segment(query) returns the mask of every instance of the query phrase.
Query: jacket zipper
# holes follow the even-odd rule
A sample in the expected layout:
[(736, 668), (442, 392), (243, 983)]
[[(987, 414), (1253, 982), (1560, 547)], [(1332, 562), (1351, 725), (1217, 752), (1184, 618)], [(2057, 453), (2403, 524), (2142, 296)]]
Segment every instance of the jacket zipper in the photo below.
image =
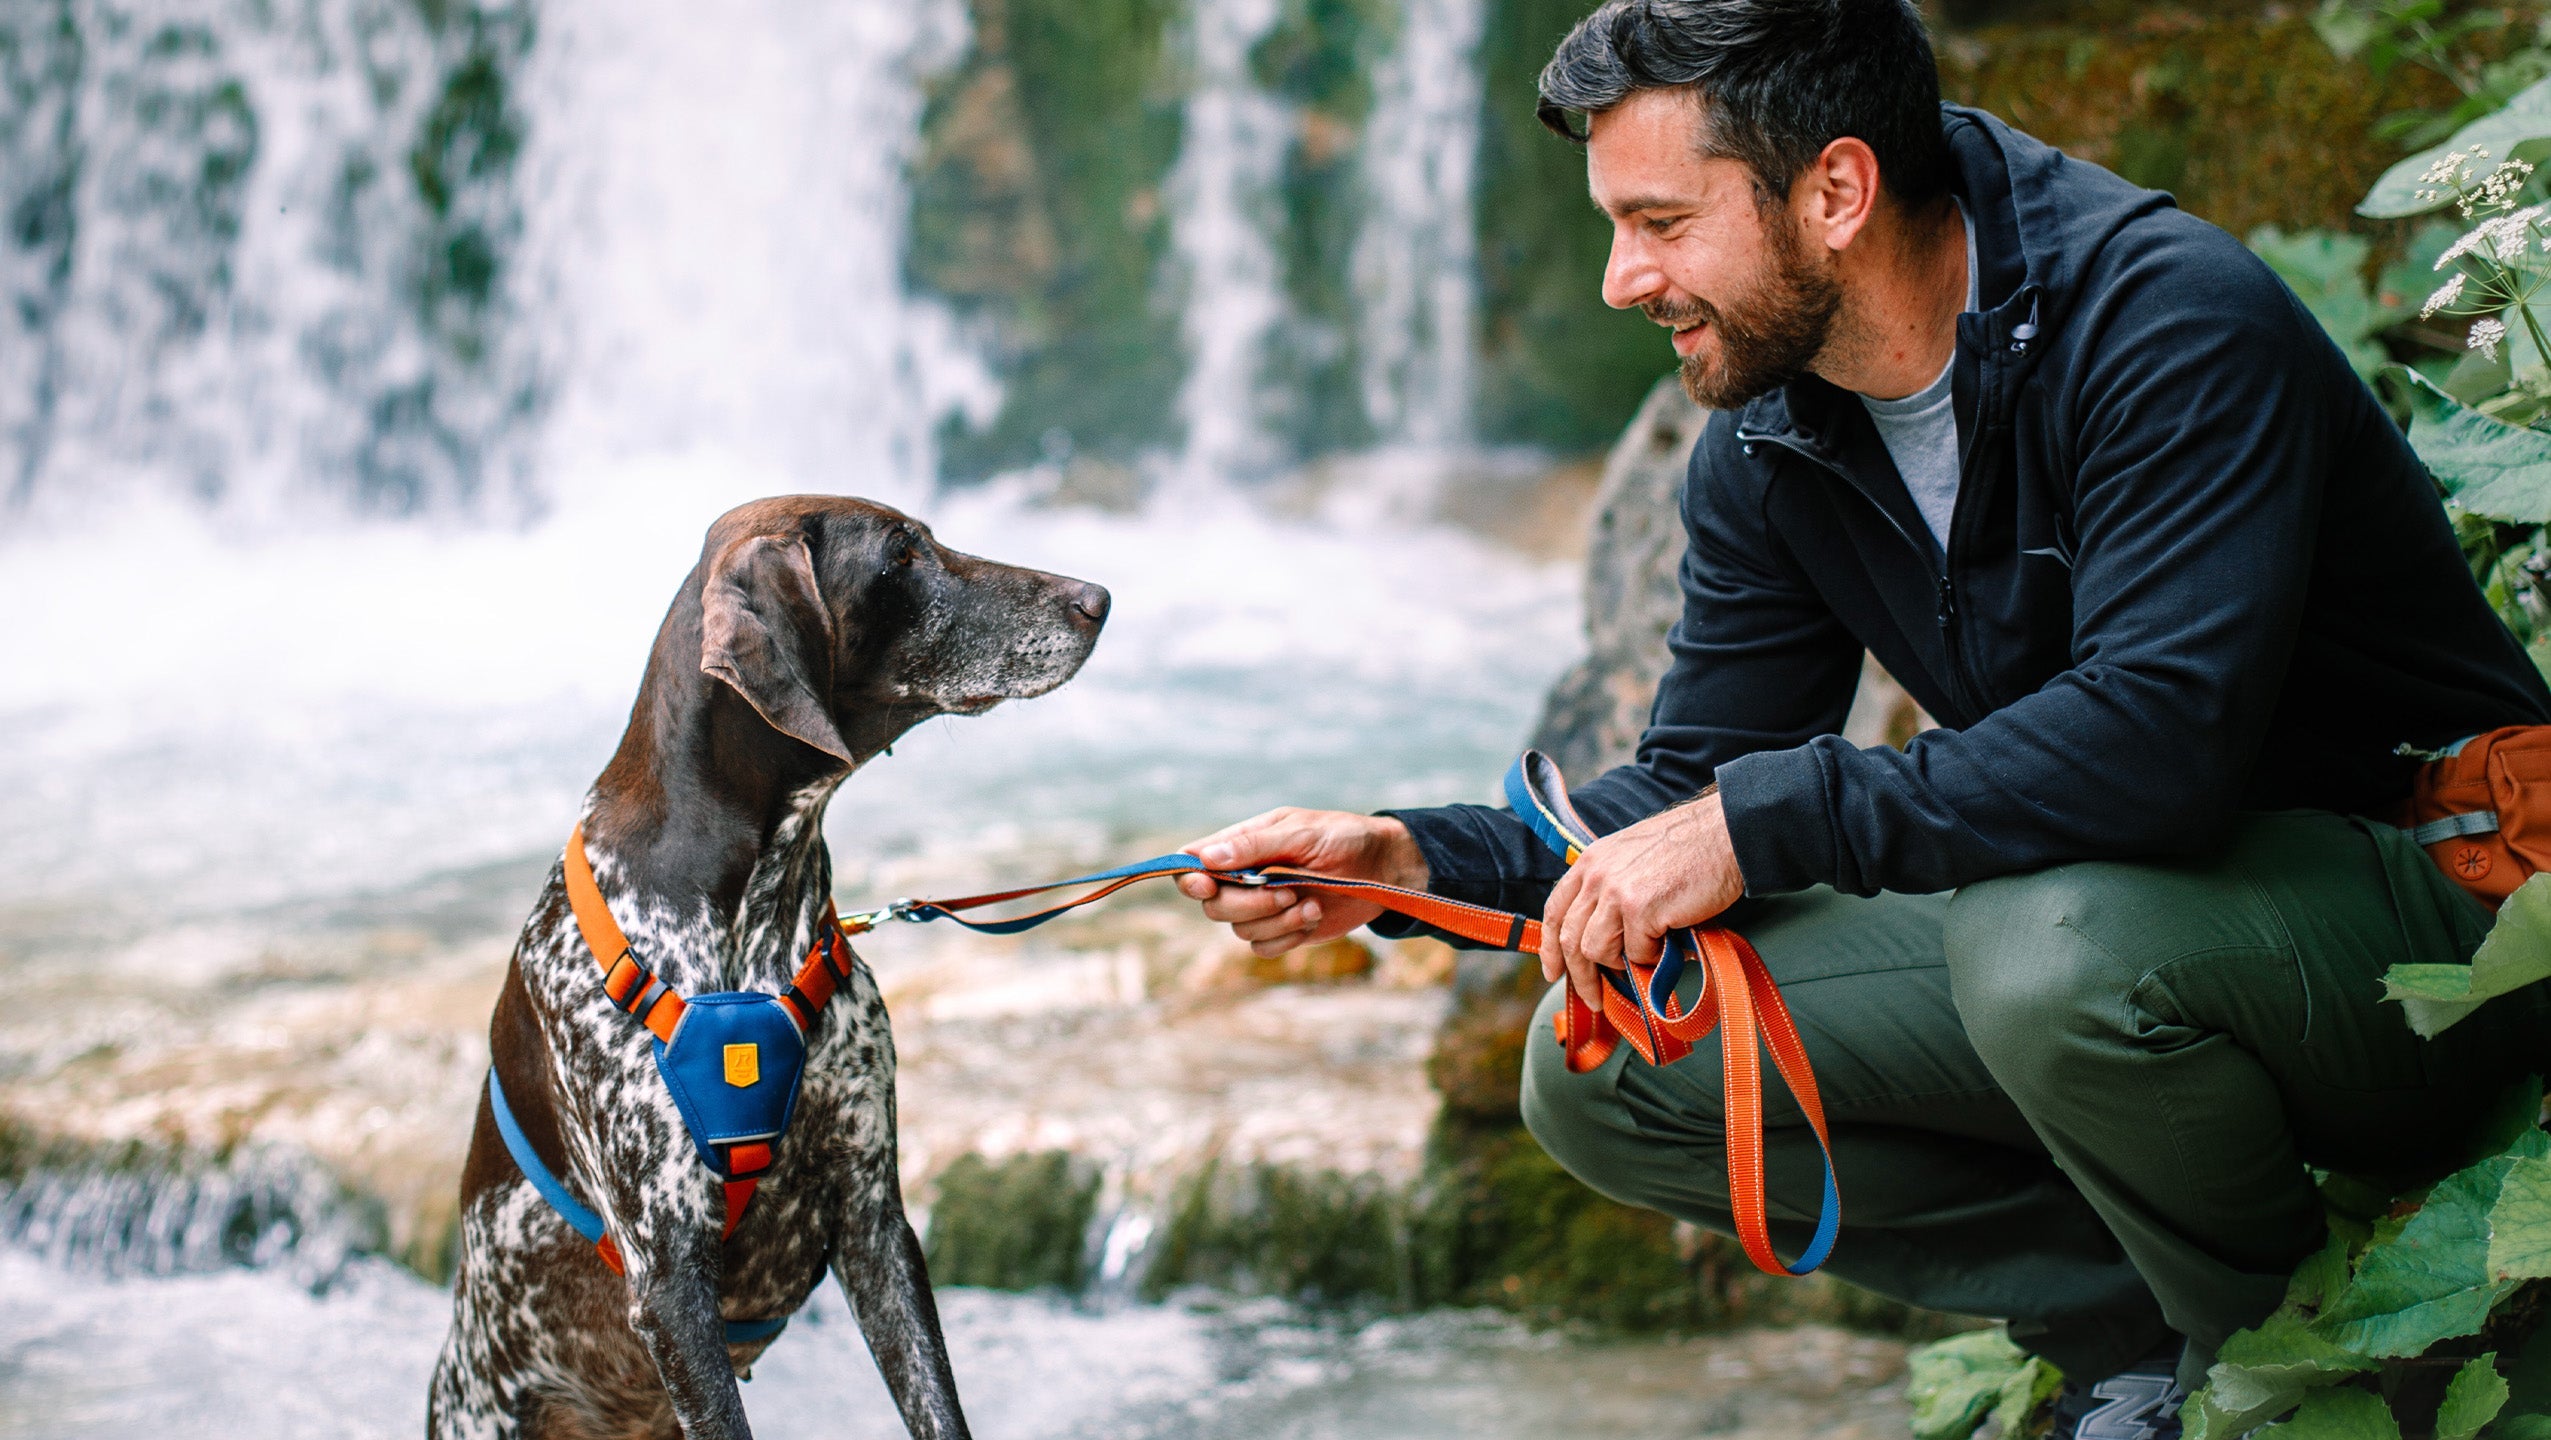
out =
[[(1956, 591), (1949, 571), (1948, 548), (1943, 544), (1940, 569), (1934, 574), (1937, 622), (1942, 634), (1946, 680), (1962, 704), (1978, 714), (1956, 642)], [(1775, 444), (1826, 470), (1867, 502), (1917, 556), (1927, 559), (1928, 553), (1898, 518), (1833, 465), (1786, 437), (1750, 432), (1740, 427), (1737, 438), (1750, 455), (1754, 443)]]

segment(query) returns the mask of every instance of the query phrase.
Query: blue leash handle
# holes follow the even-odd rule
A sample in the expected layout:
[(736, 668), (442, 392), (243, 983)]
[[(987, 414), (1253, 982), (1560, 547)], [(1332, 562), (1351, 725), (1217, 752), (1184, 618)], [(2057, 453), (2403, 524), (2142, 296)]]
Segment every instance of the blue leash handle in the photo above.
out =
[[(1508, 770), (1503, 787), (1511, 808), (1546, 846), (1571, 866), (1596, 838), (1568, 798), (1564, 783), (1556, 764), (1538, 750), (1525, 750)], [(1658, 962), (1641, 994), (1626, 972), (1602, 968), (1597, 973), (1625, 998), (1633, 1002), (1648, 1030), (1652, 1053), (1656, 1053), (1657, 1027), (1687, 964), (1699, 954), (1698, 940), (1687, 929), (1667, 936)], [(1816, 1230), (1798, 1260), (1783, 1267), (1793, 1276), (1807, 1275), (1825, 1262), (1838, 1238), (1840, 1211), (1838, 1184), (1830, 1145), (1818, 1135), (1823, 1165), (1822, 1204)], [(1694, 1006), (1708, 1001), (1708, 973), (1702, 970), (1703, 989)]]
[[(536, 1153), (511, 1110), (495, 1068), (491, 1065), (488, 1078), (491, 1107), (501, 1137), (519, 1169), (544, 1200), (588, 1242), (600, 1246), (608, 1231), (600, 1216), (575, 1198)], [(731, 1345), (757, 1342), (775, 1335), (788, 1324), (788, 1315), (762, 1321), (725, 1321), (725, 1341)]]

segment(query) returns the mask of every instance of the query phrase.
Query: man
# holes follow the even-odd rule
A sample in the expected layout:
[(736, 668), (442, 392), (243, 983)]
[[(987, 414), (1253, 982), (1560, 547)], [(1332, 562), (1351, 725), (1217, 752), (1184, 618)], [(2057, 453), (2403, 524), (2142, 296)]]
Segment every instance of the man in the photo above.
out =
[[(2434, 1044), (2416, 1039), (2376, 982), (2393, 963), (2466, 960), (2491, 919), (2380, 816), (2406, 793), (2415, 749), (2551, 715), (2551, 693), (2472, 584), (2429, 481), (2396, 428), (2302, 306), (2234, 240), (2145, 192), (1969, 109), (1941, 105), (1928, 38), (1905, 0), (1610, 0), (1566, 37), (1540, 82), (1543, 120), (1586, 145), (1591, 194), (1614, 228), (1602, 296), (1669, 326), (1688, 392), (1713, 410), (1684, 489), (1683, 614), (1637, 761), (1577, 788), (1576, 804), (1605, 837), (1565, 871), (1510, 813), (1467, 805), (1365, 816), (1278, 810), (1197, 842), (1214, 866), (1284, 863), (1374, 877), (1545, 916), (1544, 972), (1593, 999), (1596, 967), (1654, 958), (1666, 932), (1723, 916), (1757, 944), (1800, 1022), (1833, 1124), (1845, 1219), (1832, 1271), (1919, 1306), (2007, 1318), (2013, 1338), (2065, 1370), (2064, 1433), (2163, 1435), (2224, 1338), (2266, 1315), (2325, 1231), (2308, 1164), (2408, 1179), (2463, 1162), (2492, 1099), (2545, 1056), (2551, 1010), (2537, 993), (2507, 997)], [(1603, 1193), (1729, 1231), (1717, 1055), (1656, 1069), (1620, 1053), (1589, 1075), (1567, 1074), (1548, 1027), (1553, 989), (1526, 1056), (1524, 1119), (1556, 1159)], [(1189, 893), (1268, 955), (1377, 919), (1368, 905), (1187, 881)], [(1943, 724), (1902, 749), (1858, 749), (1837, 736), (1867, 649)], [(1773, 1237), (1794, 1256), (1818, 1210), (1816, 1147), (1795, 1107), (1770, 1097)]]

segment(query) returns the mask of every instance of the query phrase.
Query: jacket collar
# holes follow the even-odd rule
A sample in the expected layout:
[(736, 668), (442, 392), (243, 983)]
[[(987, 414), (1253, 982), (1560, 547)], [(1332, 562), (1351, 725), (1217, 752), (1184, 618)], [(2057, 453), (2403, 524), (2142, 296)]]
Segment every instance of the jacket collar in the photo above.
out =
[[(2010, 128), (1982, 110), (1944, 104), (1943, 125), (1953, 162), (1952, 186), (1975, 219), (1982, 313), (1960, 317), (1957, 346), (1959, 368), (1973, 367), (1975, 390), (1960, 395), (1968, 434), (2006, 422), (2021, 380), (2051, 343), (2071, 309), (2081, 265), (2116, 228), (2136, 216), (2172, 203), (2165, 194), (2140, 189)], [(1740, 408), (1737, 418), (1741, 437), (1780, 444), (1849, 474), (1835, 440), (1861, 419), (1849, 393), (1808, 374)]]

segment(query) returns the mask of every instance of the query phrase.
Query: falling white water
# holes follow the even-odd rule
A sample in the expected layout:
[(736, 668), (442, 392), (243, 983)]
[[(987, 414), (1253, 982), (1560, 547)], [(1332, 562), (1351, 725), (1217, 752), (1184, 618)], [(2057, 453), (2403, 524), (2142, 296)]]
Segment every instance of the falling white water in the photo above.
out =
[(962, 55), (968, 26), (963, 0), (844, 4), (759, 0), (704, 6), (677, 0), (547, 0), (539, 48), (524, 80), (537, 145), (525, 179), (531, 243), (526, 265), (559, 393), (545, 440), (544, 467), (555, 494), (609, 502), (634, 462), (676, 456), (708, 475), (760, 477), (759, 489), (848, 491), (908, 502), (927, 491), (935, 471), (932, 433), (953, 409), (987, 421), (999, 394), (944, 312), (902, 293), (907, 167), (918, 145), (922, 78)]
[(1361, 171), (1367, 201), (1354, 254), (1363, 399), (1369, 421), (1386, 443), (1429, 449), (1457, 448), (1469, 439), (1476, 242), (1471, 218), (1482, 90), (1475, 56), (1485, 16), (1483, 0), (1407, 0), (1397, 44), (1374, 72), (1375, 103), (1364, 134)]
[(394, 510), (472, 503), (476, 491), (505, 489), (504, 441), (531, 382), (502, 341), (464, 361), (434, 337), (425, 274), (464, 232), (503, 239), (506, 197), (463, 188), (432, 216), (411, 174), (423, 117), (439, 93), (450, 39), (430, 34), (417, 6), (385, 0), (259, 5), (214, 0), (58, 1), (42, 16), (31, 2), (9, 28), (25, 62), (0, 106), (0, 203), (13, 217), (0, 271), (0, 496), (36, 517), (85, 516), (136, 496), (179, 494), (217, 503), (232, 527), (256, 528), (325, 499), (361, 498)]
[(1272, 236), (1280, 224), (1277, 187), (1292, 128), (1288, 107), (1255, 85), (1248, 52), (1280, 20), (1281, 0), (1195, 0), (1189, 23), (1195, 85), (1186, 102), (1181, 151), (1169, 181), (1173, 245), (1185, 279), (1184, 329), (1191, 356), (1178, 410), (1186, 432), (1178, 468), (1188, 477), (1225, 479), (1263, 474), (1280, 458), (1257, 405), (1265, 347), (1289, 310)]

